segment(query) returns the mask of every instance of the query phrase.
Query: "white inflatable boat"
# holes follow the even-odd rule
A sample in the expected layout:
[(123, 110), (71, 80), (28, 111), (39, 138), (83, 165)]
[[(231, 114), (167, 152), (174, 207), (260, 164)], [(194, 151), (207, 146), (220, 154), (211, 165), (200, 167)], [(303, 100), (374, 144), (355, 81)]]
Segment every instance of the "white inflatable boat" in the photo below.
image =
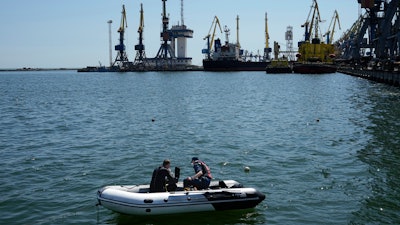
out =
[(265, 195), (253, 188), (244, 188), (239, 182), (232, 180), (226, 180), (222, 181), (212, 181), (209, 188), (205, 190), (195, 190), (185, 191), (182, 187), (182, 182), (179, 182), (177, 191), (173, 192), (165, 192), (149, 193), (149, 185), (113, 186), (107, 186), (100, 189), (97, 194), (99, 205), (119, 213), (135, 215), (152, 215), (169, 214), (184, 213), (206, 211), (213, 211), (239, 209), (253, 208), (265, 199)]

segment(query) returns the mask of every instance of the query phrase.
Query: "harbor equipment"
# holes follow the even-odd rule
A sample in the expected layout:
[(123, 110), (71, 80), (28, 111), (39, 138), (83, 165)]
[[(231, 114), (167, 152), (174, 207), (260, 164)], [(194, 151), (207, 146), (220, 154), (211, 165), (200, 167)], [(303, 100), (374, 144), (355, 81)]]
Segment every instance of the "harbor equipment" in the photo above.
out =
[(319, 23), (322, 22), (317, 1), (318, 0), (313, 0), (313, 3), (307, 19), (305, 23), (301, 26), (305, 28), (305, 40), (298, 43), (299, 50), (297, 56), (298, 59), (296, 63), (293, 64), (293, 71), (296, 73), (309, 73), (313, 74), (326, 73), (331, 73), (336, 72), (337, 69), (334, 63), (333, 59), (335, 56), (334, 45), (321, 42), (320, 35)]
[(112, 60), (112, 41), (111, 28), (112, 20), (108, 20), (108, 22), (107, 22), (109, 26), (109, 58), (110, 66), (111, 68), (113, 63)]
[(145, 51), (145, 47), (143, 43), (143, 39), (144, 21), (144, 17), (143, 4), (141, 4), (140, 14), (139, 27), (137, 33), (138, 31), (139, 37), (139, 43), (136, 45), (135, 46), (136, 55), (135, 59), (133, 63), (134, 67), (141, 70), (145, 70), (147, 66), (146, 56)]
[(129, 66), (129, 61), (126, 52), (124, 41), (125, 28), (127, 28), (126, 14), (125, 5), (122, 6), (122, 11), (121, 22), (120, 26), (118, 30), (119, 36), (119, 44), (115, 46), (115, 50), (117, 51), (117, 55), (115, 60), (112, 66), (117, 66), (122, 70), (127, 69)]
[[(326, 43), (328, 44), (332, 44), (333, 37), (335, 32), (336, 23), (338, 24), (340, 31), (341, 29), (339, 17), (339, 15), (336, 9), (332, 18), (332, 19), (328, 28), (328, 31), (323, 35), (326, 36)], [(333, 22), (333, 26), (332, 24)]]
[[(219, 20), (217, 16), (215, 16), (213, 20), (207, 36), (203, 39), (206, 40), (207, 38), (207, 49), (203, 49), (202, 52), (203, 54), (207, 54), (207, 58), (210, 58), (211, 52), (213, 51), (212, 49), (214, 42), (215, 34), (217, 26), (218, 26), (221, 33), (223, 33)], [(214, 31), (211, 33), (212, 29)], [(211, 41), (210, 39), (211, 37)]]
[(268, 26), (268, 22), (267, 11), (265, 14), (265, 40), (264, 57), (264, 61), (269, 61), (270, 59), (271, 48), (269, 46), (269, 37)]
[[(186, 44), (187, 46), (186, 38), (193, 38), (193, 30), (187, 29), (184, 24), (171, 27), (173, 28), (168, 30), (169, 20), (166, 11), (166, 0), (162, 0), (163, 4), (162, 21), (163, 27), (162, 31), (160, 35), (161, 39), (161, 45), (157, 53), (155, 58), (148, 58), (147, 61), (150, 65), (153, 70), (188, 70), (193, 69), (191, 62), (192, 58), (186, 57)], [(176, 39), (178, 46), (178, 57), (176, 57), (175, 50), (175, 45)], [(183, 0), (181, 0), (181, 5), (183, 8)], [(183, 9), (180, 11), (183, 13)], [(181, 16), (183, 19), (183, 15)]]

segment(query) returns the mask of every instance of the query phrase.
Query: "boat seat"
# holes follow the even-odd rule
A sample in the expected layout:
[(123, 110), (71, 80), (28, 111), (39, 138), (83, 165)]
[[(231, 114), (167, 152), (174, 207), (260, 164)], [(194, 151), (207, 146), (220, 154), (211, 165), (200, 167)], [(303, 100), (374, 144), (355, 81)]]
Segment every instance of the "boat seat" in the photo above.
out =
[(228, 188), (228, 187), (223, 180), (220, 180), (219, 183), (219, 187), (222, 188)]

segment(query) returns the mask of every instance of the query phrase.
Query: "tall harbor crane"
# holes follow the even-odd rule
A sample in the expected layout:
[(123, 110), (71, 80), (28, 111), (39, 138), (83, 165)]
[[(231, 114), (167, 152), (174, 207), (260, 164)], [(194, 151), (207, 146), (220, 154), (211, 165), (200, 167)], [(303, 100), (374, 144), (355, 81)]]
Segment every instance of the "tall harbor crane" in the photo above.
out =
[(115, 50), (117, 51), (117, 55), (113, 65), (114, 67), (117, 63), (119, 67), (122, 68), (126, 67), (129, 62), (128, 59), (125, 49), (124, 38), (125, 28), (127, 28), (126, 13), (124, 4), (122, 10), (121, 23), (118, 31), (119, 35), (120, 33), (119, 44), (115, 46)]
[(146, 57), (145, 52), (145, 47), (143, 43), (143, 39), (144, 21), (144, 17), (143, 4), (141, 4), (140, 17), (139, 27), (137, 33), (138, 31), (139, 37), (139, 42), (136, 46), (135, 44), (136, 56), (134, 61), (134, 65), (142, 66), (145, 67), (145, 62)]
[[(218, 26), (221, 33), (223, 33), (219, 20), (217, 16), (215, 16), (213, 20), (207, 36), (203, 39), (206, 40), (207, 38), (207, 49), (203, 49), (202, 52), (203, 54), (207, 54), (208, 58), (209, 58), (211, 53), (214, 42), (215, 34), (217, 26)], [(212, 34), (211, 32), (212, 30)], [(210, 39), (211, 37), (211, 41)]]
[[(336, 23), (338, 24), (340, 31), (341, 29), (339, 17), (339, 15), (336, 9), (332, 18), (332, 19), (328, 28), (328, 31), (323, 35), (326, 36), (326, 43), (328, 44), (332, 44), (333, 37), (335, 32)], [(332, 25), (333, 23), (333, 27)], [(332, 26), (332, 30), (331, 28)]]
[[(318, 38), (319, 27), (319, 23), (322, 22), (320, 14), (318, 5), (317, 0), (313, 0), (313, 3), (310, 10), (306, 21), (302, 26), (303, 27), (305, 27), (305, 36), (304, 41), (306, 42), (310, 42), (311, 40), (311, 38), (314, 34), (314, 38)], [(310, 17), (311, 13), (312, 15), (310, 19)]]
[(268, 26), (268, 22), (267, 13), (265, 13), (265, 40), (264, 57), (264, 61), (269, 61), (270, 59), (271, 48), (269, 46), (269, 37)]
[(175, 58), (175, 56), (174, 51), (173, 51), (169, 42), (171, 41), (171, 35), (168, 29), (169, 22), (169, 18), (167, 17), (166, 8), (166, 1), (168, 0), (162, 0), (163, 4), (163, 8), (162, 19), (163, 29), (160, 36), (161, 36), (162, 43), (158, 52), (156, 56), (156, 58), (168, 59), (169, 58)]

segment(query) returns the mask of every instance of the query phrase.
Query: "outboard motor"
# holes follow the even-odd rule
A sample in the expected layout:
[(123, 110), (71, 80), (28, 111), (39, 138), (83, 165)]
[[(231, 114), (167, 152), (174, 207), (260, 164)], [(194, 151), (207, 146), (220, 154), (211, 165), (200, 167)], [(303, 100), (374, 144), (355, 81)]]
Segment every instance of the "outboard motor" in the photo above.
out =
[(175, 167), (175, 177), (176, 181), (178, 181), (180, 176), (180, 168), (179, 167)]

